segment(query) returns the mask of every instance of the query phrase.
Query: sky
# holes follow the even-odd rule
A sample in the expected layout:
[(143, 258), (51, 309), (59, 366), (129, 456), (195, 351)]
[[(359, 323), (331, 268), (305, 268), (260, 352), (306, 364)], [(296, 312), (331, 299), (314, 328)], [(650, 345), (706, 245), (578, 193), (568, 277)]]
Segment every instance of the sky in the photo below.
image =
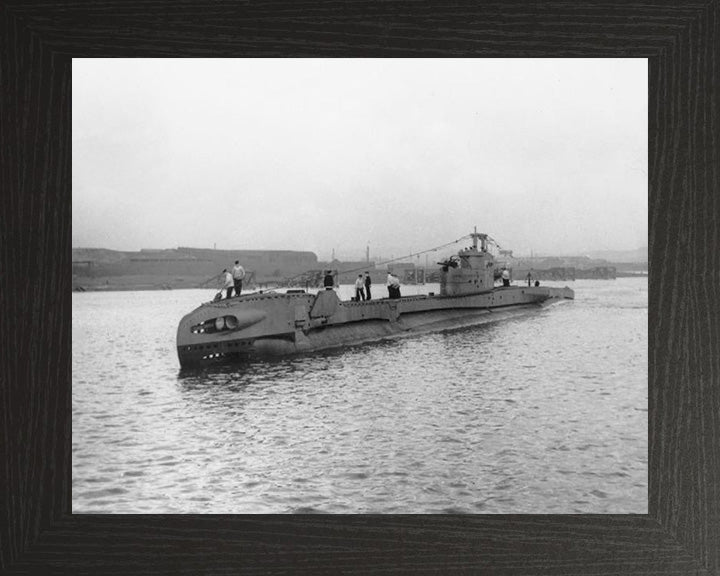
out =
[(517, 255), (583, 254), (600, 250), (631, 250), (647, 246), (648, 222), (647, 163), (647, 59), (73, 59), (72, 95), (72, 246), (132, 251), (147, 248), (205, 247), (232, 250), (310, 250), (321, 259), (364, 259), (367, 245), (372, 259), (414, 253), (456, 240), (477, 228)]

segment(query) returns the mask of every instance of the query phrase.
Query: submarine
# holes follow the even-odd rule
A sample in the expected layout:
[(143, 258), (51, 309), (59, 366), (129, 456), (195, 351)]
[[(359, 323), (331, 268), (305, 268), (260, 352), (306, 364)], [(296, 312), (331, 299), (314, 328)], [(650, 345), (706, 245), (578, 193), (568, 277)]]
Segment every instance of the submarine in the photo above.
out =
[(495, 258), (489, 249), (489, 235), (475, 231), (469, 235), (472, 245), (459, 251), (456, 255), (440, 263), (440, 294), (417, 295), (356, 301), (341, 301), (334, 289), (328, 288), (313, 294), (301, 289), (289, 290), (285, 293), (257, 292), (205, 303), (181, 318), (177, 331), (177, 352), (181, 369), (236, 362), (260, 355), (278, 356), (369, 342), (397, 336), (467, 326), (498, 318), (498, 312), (512, 312), (574, 299), (574, 291), (569, 288), (509, 285), (495, 286), (499, 273)]

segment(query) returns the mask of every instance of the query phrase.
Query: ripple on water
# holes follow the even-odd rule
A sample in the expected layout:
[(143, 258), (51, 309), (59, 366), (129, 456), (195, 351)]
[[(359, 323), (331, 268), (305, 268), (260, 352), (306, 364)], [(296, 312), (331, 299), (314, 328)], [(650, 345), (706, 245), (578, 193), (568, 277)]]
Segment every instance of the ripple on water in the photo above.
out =
[(110, 496), (125, 494), (129, 492), (126, 488), (117, 487), (113, 488), (106, 488), (99, 490), (92, 490), (78, 493), (81, 498), (90, 499), (90, 500), (95, 499), (104, 498)]
[(312, 507), (308, 506), (300, 506), (302, 507), (292, 508), (289, 513), (296, 514), (323, 514), (327, 512), (319, 508)]
[(145, 475), (145, 472), (141, 470), (131, 470), (127, 471), (124, 471), (122, 475), (126, 477), (140, 477)]

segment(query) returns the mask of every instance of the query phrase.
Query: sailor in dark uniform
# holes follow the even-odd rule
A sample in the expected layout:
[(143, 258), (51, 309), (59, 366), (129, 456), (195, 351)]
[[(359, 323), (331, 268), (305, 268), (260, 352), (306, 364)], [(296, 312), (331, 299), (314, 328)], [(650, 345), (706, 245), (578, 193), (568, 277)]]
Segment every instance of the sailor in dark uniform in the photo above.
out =
[(326, 270), (323, 283), (326, 290), (332, 290), (334, 286), (334, 282), (331, 270)]

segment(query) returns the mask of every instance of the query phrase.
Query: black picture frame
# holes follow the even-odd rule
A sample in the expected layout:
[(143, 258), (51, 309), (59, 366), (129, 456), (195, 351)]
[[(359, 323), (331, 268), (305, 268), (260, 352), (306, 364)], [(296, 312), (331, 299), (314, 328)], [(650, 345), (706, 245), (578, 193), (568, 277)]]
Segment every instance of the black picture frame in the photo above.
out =
[[(11, 0), (0, 6), (0, 316), (0, 571), (4, 574), (126, 574), (349, 573), (596, 574), (720, 574), (720, 266), (718, 256), (720, 200), (720, 52), (718, 1), (562, 2), (350, 2), (130, 1), (40, 3)], [(73, 57), (121, 57), (627, 57), (649, 59), (649, 511), (647, 515), (295, 516), (71, 515), (71, 61)]]

